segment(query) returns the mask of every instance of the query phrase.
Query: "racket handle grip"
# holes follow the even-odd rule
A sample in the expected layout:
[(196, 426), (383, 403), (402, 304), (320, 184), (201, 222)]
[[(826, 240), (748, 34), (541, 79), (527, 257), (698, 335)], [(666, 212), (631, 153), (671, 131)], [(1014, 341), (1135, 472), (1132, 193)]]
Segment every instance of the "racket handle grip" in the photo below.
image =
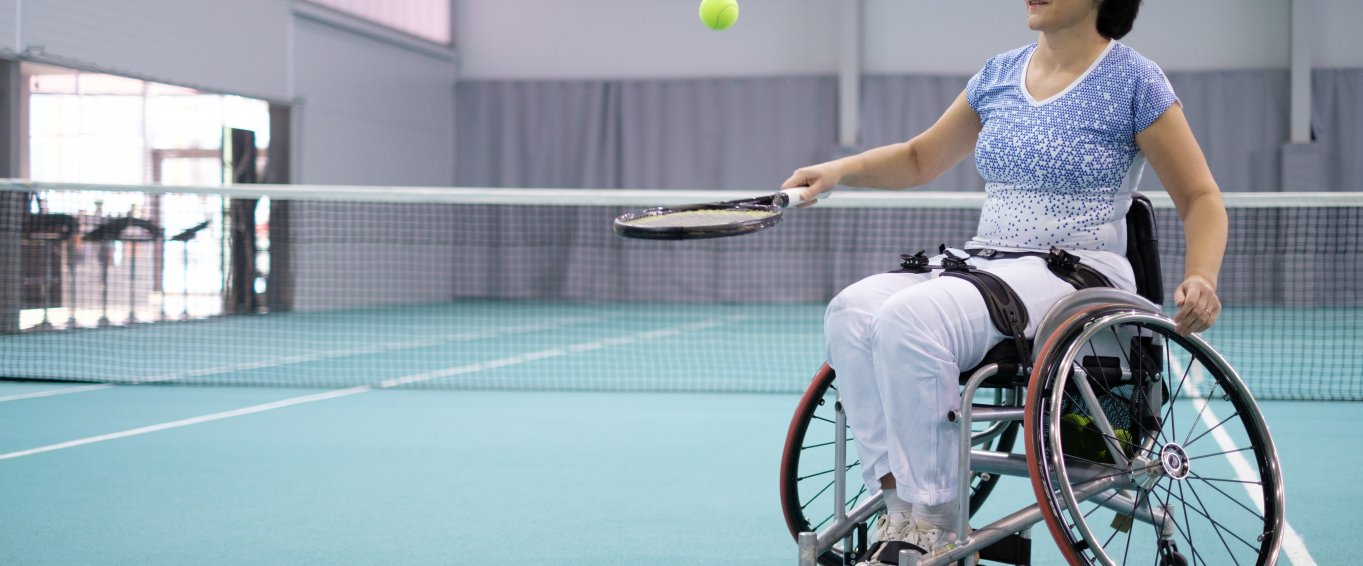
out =
[(822, 199), (826, 193), (821, 193), (817, 195), (815, 199), (808, 199), (805, 195), (809, 187), (798, 187), (794, 188), (781, 190), (780, 193), (787, 196), (787, 202), (786, 207), (793, 207), (808, 203), (814, 200)]

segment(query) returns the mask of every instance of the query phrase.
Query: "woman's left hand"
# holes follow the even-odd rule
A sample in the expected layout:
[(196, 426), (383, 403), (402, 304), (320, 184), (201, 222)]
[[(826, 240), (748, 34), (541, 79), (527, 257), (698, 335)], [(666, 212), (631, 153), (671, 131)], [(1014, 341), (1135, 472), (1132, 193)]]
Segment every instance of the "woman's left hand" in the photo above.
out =
[(1220, 314), (1221, 304), (1215, 292), (1215, 285), (1204, 277), (1194, 275), (1184, 280), (1175, 291), (1174, 300), (1176, 306), (1180, 307), (1174, 318), (1177, 332), (1185, 336), (1191, 333), (1203, 331), (1211, 327)]

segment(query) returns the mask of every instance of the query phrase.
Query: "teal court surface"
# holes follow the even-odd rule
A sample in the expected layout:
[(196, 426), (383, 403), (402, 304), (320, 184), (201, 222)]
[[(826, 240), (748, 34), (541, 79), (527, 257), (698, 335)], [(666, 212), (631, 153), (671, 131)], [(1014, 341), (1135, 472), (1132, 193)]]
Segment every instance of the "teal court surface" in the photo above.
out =
[[(797, 552), (782, 520), (777, 489), (781, 447), (799, 392), (820, 362), (819, 305), (672, 306), (626, 304), (452, 303), (405, 311), (402, 327), (385, 327), (379, 309), (78, 330), (64, 335), (30, 333), (4, 343), (9, 363), (29, 355), (31, 372), (74, 376), (87, 382), (0, 382), (0, 562), (7, 564), (795, 564)], [(1363, 455), (1363, 443), (1348, 425), (1361, 417), (1358, 403), (1262, 400), (1286, 478), (1288, 535), (1281, 564), (1347, 564), (1356, 554), (1362, 486), (1350, 478)], [(1032, 498), (1027, 482), (1006, 477), (982, 513), (1015, 509)], [(1253, 380), (1280, 367), (1246, 354), (1228, 354), (1257, 393), (1279, 385)], [(1037, 529), (1036, 564), (1060, 563), (1044, 529)], [(1237, 341), (1234, 312), (1214, 343)]]

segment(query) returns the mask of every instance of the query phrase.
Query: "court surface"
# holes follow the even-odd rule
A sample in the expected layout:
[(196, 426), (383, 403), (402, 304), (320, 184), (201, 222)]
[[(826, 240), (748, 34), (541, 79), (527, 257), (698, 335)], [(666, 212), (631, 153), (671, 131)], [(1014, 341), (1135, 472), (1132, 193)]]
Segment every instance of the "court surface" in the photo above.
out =
[[(781, 516), (776, 489), (781, 447), (799, 389), (819, 363), (818, 305), (783, 306), (778, 317), (718, 305), (679, 308), (622, 324), (619, 318), (639, 305), (527, 305), (522, 312), (507, 310), (447, 341), (425, 329), (433, 343), (413, 344), (404, 337), (356, 338), (357, 343), (319, 343), (318, 350), (284, 357), (250, 337), (271, 335), (260, 328), (242, 328), (232, 357), (256, 351), (260, 359), (233, 357), (194, 376), (224, 383), (253, 380), (286, 360), (291, 373), (319, 376), (308, 388), (0, 382), (0, 562), (8, 564), (238, 564), (242, 563), (413, 564), (536, 563), (557, 564), (793, 564), (797, 555)], [(1287, 519), (1302, 541), (1292, 563), (1343, 564), (1356, 554), (1362, 486), (1348, 478), (1363, 458), (1363, 442), (1344, 425), (1361, 417), (1357, 403), (1266, 401), (1261, 403), (1279, 448), (1287, 492)], [(1026, 481), (1005, 478), (984, 512), (1015, 508), (1031, 497)], [(442, 357), (443, 371), (408, 367), (425, 353), (468, 343), (456, 361)], [(168, 375), (158, 364), (172, 364), (174, 353), (148, 351), (139, 357), (138, 375)], [(721, 361), (731, 372), (716, 374), (713, 361), (664, 354), (708, 350), (749, 354)], [(406, 385), (435, 385), (438, 380), (467, 380), (470, 390), (418, 390), (387, 387), (406, 378)], [(323, 381), (357, 366), (376, 376), (371, 383)], [(1035, 562), (1054, 565), (1060, 561), (1040, 528)], [(97, 340), (126, 338), (128, 332), (173, 332), (170, 324), (99, 333)], [(53, 344), (34, 341), (28, 354), (67, 360)], [(638, 366), (588, 374), (625, 352)], [(525, 328), (528, 320), (567, 320), (560, 326)], [(775, 356), (793, 345), (810, 349), (805, 357)], [(331, 327), (340, 322), (331, 312), (314, 326)], [(245, 324), (231, 318), (185, 325), (224, 324)], [(270, 317), (261, 324), (293, 324), (288, 317)], [(126, 365), (101, 369), (111, 375), (132, 370)], [(431, 309), (433, 319), (458, 314)], [(684, 386), (721, 392), (687, 393)]]

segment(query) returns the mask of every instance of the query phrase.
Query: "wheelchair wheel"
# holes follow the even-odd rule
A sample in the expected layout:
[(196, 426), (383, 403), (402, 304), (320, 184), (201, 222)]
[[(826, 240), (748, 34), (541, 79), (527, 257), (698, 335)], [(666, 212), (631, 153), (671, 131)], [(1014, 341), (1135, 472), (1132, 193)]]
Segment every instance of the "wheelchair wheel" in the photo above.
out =
[[(818, 531), (834, 522), (836, 506), (834, 494), (835, 482), (836, 403), (837, 393), (834, 371), (825, 364), (815, 376), (799, 403), (789, 428), (780, 466), (780, 485), (782, 509), (793, 538), (801, 532)], [(851, 510), (868, 497), (849, 430), (842, 440), (847, 443), (847, 461), (844, 471), (846, 479), (844, 490), (845, 510)], [(972, 478), (970, 508), (971, 515), (980, 507), (998, 481), (999, 476), (977, 475)], [(1002, 451), (1011, 451), (1021, 425), (1012, 421), (983, 448)], [(863, 549), (846, 549), (844, 544), (836, 544), (819, 557), (819, 562), (827, 566), (842, 565), (849, 550), (854, 553)], [(864, 532), (869, 532), (879, 513), (866, 520)]]
[(1031, 478), (1047, 527), (1070, 564), (1271, 564), (1276, 561), (1282, 537), (1284, 497), (1276, 451), (1255, 400), (1231, 366), (1198, 335), (1179, 336), (1169, 318), (1123, 304), (1086, 307), (1066, 320), (1041, 348), (1030, 381), (1026, 406), (1027, 456)]

